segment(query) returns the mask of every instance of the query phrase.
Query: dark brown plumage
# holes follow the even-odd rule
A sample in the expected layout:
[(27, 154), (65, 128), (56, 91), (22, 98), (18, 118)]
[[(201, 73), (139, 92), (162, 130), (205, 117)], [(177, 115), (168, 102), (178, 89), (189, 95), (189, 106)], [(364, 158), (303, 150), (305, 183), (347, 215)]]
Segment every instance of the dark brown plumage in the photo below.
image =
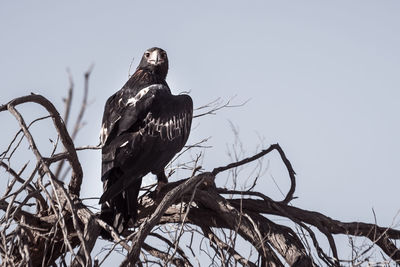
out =
[[(168, 59), (165, 51), (159, 48), (151, 48), (145, 52), (136, 71), (121, 89), (108, 99), (105, 106), (101, 136), (102, 147), (102, 177), (104, 192), (100, 199), (102, 205), (101, 218), (116, 229), (120, 233), (127, 228), (130, 218), (135, 222), (137, 215), (137, 200), (143, 176), (150, 172), (156, 175), (159, 182), (168, 182), (163, 169), (167, 164), (185, 144), (189, 136), (192, 118), (193, 106), (190, 96), (186, 95), (172, 95), (165, 80), (168, 70)], [(102, 233), (105, 238), (110, 236), (106, 233)]]

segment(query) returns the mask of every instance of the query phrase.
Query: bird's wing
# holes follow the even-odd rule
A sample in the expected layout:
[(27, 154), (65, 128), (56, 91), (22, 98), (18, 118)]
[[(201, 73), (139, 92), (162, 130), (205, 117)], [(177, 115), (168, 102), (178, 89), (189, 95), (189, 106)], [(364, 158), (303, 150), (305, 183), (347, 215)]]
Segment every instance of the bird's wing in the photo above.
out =
[(103, 146), (112, 141), (115, 137), (128, 130), (134, 131), (141, 122), (146, 116), (154, 98), (158, 91), (169, 90), (167, 86), (159, 84), (155, 84), (144, 88), (137, 92), (133, 92), (132, 90), (128, 89), (121, 90), (117, 92), (108, 99), (105, 106), (103, 117), (102, 127), (100, 137)]
[[(143, 95), (135, 95), (138, 97), (129, 100), (132, 105), (127, 105), (119, 117), (117, 122), (113, 125), (103, 147), (103, 175), (102, 179), (105, 184), (105, 191), (101, 198), (100, 203), (112, 198), (130, 186), (132, 182), (151, 171), (158, 170), (162, 170), (177, 152), (182, 149), (188, 138), (190, 131), (193, 109), (192, 99), (187, 95), (172, 96), (169, 91), (158, 88), (149, 88), (148, 92), (142, 91)], [(111, 175), (113, 181), (109, 184), (110, 175), (115, 168), (120, 170), (125, 174), (118, 175), (118, 178)]]
[(193, 110), (193, 106), (192, 99), (187, 95), (181, 95), (175, 96), (163, 91), (159, 91), (157, 96), (149, 107), (149, 111), (144, 119), (144, 126), (141, 130), (143, 134), (159, 137), (162, 142), (177, 142), (176, 145), (180, 146), (179, 151), (187, 140), (190, 132)]
[[(181, 95), (175, 96), (171, 94), (167, 86), (156, 84), (143, 89), (133, 96), (126, 94), (116, 95), (110, 98), (107, 102), (103, 119), (102, 141), (103, 143), (103, 161), (102, 180), (107, 179), (103, 175), (117, 165), (122, 167), (128, 161), (134, 160), (137, 162), (145, 159), (150, 147), (155, 146), (161, 152), (167, 149), (171, 153), (177, 153), (183, 146), (186, 142), (190, 132), (193, 109), (193, 104), (191, 98), (187, 95)], [(139, 154), (143, 154), (139, 158)]]
[(171, 95), (167, 86), (156, 84), (143, 89), (133, 96), (127, 92), (120, 91), (115, 94), (107, 101), (104, 113), (101, 135), (102, 144), (106, 146), (110, 142), (114, 141), (115, 137), (120, 136), (127, 132), (140, 132), (142, 134), (155, 135), (159, 135), (161, 139), (165, 139), (172, 140), (176, 138), (181, 138), (184, 144), (189, 136), (193, 110), (193, 104), (191, 98), (187, 95), (179, 95), (177, 96)]

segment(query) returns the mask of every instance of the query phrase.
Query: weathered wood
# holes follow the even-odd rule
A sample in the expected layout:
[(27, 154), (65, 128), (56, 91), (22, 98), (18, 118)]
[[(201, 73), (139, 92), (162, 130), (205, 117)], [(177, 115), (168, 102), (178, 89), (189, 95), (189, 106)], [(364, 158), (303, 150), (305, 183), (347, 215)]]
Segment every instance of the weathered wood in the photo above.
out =
[[(316, 266), (320, 261), (329, 266), (337, 266), (341, 264), (333, 235), (340, 234), (369, 238), (372, 246), (377, 246), (386, 254), (391, 263), (400, 263), (400, 252), (395, 241), (400, 240), (400, 230), (359, 222), (342, 222), (328, 217), (320, 213), (301, 209), (290, 205), (296, 187), (295, 172), (279, 144), (275, 144), (255, 155), (199, 175), (194, 175), (199, 168), (195, 166), (192, 177), (166, 184), (159, 190), (143, 195), (140, 200), (138, 219), (130, 230), (118, 235), (111, 226), (104, 223), (79, 197), (83, 175), (81, 166), (72, 140), (58, 112), (52, 103), (42, 96), (33, 94), (12, 100), (8, 104), (0, 106), (0, 111), (9, 111), (20, 125), (20, 131), (29, 143), (36, 167), (27, 178), (21, 175), (26, 166), (17, 172), (5, 161), (1, 160), (0, 165), (12, 178), (0, 200), (0, 209), (4, 213), (0, 230), (0, 251), (3, 265), (46, 266), (65, 261), (64, 256), (69, 252), (73, 259), (64, 263), (73, 266), (89, 266), (102, 264), (102, 260), (93, 261), (91, 253), (97, 241), (101, 228), (111, 233), (113, 248), (120, 245), (128, 252), (122, 266), (142, 265), (141, 261), (150, 262), (147, 256), (155, 257), (165, 265), (188, 266), (198, 265), (190, 261), (197, 257), (190, 244), (180, 245), (180, 238), (185, 231), (193, 235), (198, 234), (210, 242), (209, 246), (215, 254), (209, 255), (212, 261), (219, 257), (220, 265), (241, 264), (245, 266)], [(291, 186), (282, 201), (275, 201), (260, 192), (235, 190), (217, 187), (215, 183), (216, 175), (224, 171), (244, 165), (268, 154), (273, 151), (278, 152), (287, 169)], [(66, 151), (45, 157), (38, 148), (35, 140), (17, 106), (29, 102), (38, 104), (46, 109), (50, 117)], [(66, 159), (72, 171), (68, 188), (52, 171), (51, 164)], [(235, 242), (237, 236), (241, 236), (249, 246), (254, 248), (259, 257), (254, 262), (242, 255)], [(292, 228), (267, 219), (268, 215), (279, 216), (291, 222), (304, 232), (300, 234)], [(315, 234), (316, 229), (327, 237), (332, 253), (332, 257), (321, 247)], [(157, 248), (145, 240), (149, 237), (155, 238), (166, 245), (168, 249)], [(175, 230), (163, 235), (154, 229), (167, 225), (175, 226)], [(312, 244), (306, 244), (302, 237), (305, 233)], [(354, 258), (347, 262), (359, 263), (359, 258)], [(98, 147), (89, 146), (81, 149), (98, 149)], [(225, 235), (224, 239), (217, 235), (217, 231)], [(188, 249), (191, 254), (186, 254), (182, 247)], [(31, 206), (36, 207), (36, 212), (32, 211)], [(230, 232), (234, 237), (225, 236)]]

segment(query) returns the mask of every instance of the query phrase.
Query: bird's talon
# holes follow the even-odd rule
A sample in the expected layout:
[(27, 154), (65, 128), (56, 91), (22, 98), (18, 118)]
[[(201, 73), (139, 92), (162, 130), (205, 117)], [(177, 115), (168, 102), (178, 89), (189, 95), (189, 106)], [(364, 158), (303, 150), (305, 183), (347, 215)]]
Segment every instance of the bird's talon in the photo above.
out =
[(162, 181), (158, 181), (158, 183), (155, 192), (156, 190), (157, 195), (167, 183), (168, 182)]

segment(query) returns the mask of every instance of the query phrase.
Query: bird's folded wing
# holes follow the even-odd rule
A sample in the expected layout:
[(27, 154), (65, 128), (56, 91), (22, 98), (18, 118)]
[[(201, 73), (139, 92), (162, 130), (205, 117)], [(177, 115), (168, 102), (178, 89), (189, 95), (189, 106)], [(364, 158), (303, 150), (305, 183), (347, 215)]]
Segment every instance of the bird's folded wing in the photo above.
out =
[(158, 136), (164, 141), (172, 141), (177, 138), (184, 144), (189, 136), (192, 118), (193, 108), (193, 104), (191, 98), (187, 95), (181, 95), (175, 96), (173, 95), (160, 93), (160, 96), (155, 98), (151, 105), (144, 121), (143, 134)]
[(108, 99), (105, 108), (101, 133), (101, 143), (104, 145), (115, 138), (112, 138), (128, 131), (136, 131), (141, 124), (149, 111), (153, 101), (159, 91), (164, 91), (169, 90), (167, 86), (159, 84), (154, 85), (142, 89), (138, 93), (134, 94), (129, 90), (120, 90)]

